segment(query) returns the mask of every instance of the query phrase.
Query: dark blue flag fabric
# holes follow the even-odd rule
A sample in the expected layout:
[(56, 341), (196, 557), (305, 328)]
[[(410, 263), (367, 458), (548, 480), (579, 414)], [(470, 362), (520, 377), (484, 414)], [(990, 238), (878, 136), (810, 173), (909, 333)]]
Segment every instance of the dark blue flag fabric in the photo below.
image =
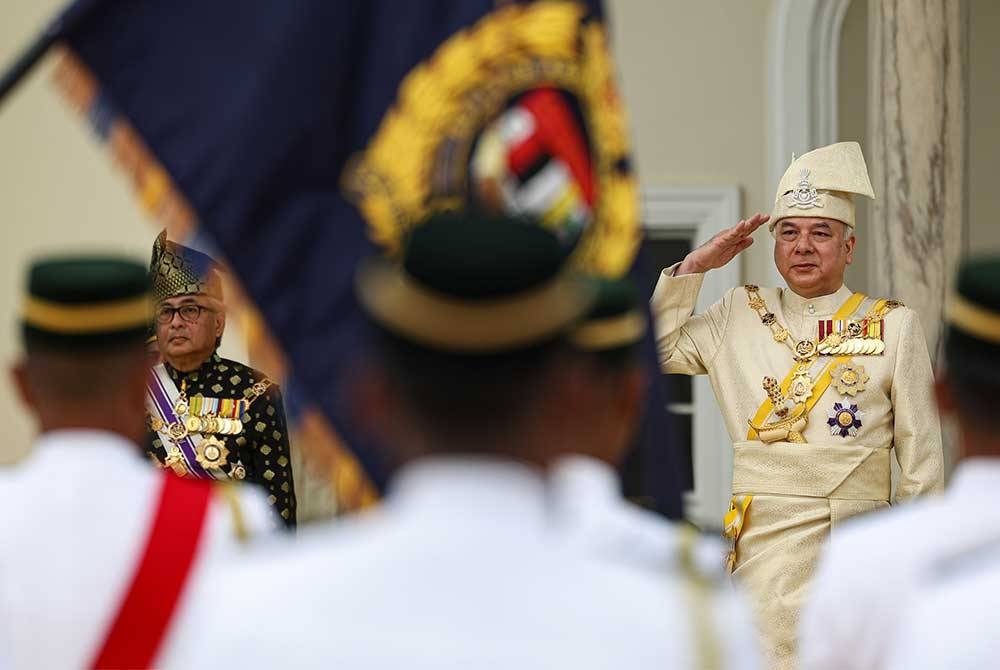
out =
[[(69, 53), (60, 75), (64, 89), (91, 120), (133, 180), (143, 203), (172, 229), (199, 226), (221, 250), (286, 353), (303, 396), (320, 405), (377, 485), (385, 482), (386, 465), (353, 426), (344, 379), (364, 348), (364, 332), (351, 291), (356, 260), (374, 251), (396, 253), (409, 228), (435, 210), (468, 207), (527, 212), (558, 233), (580, 268), (614, 277), (631, 271), (642, 238), (636, 182), (630, 166), (628, 139), (599, 3), (566, 1), (500, 2), (493, 0), (211, 0), (79, 0), (69, 10), (86, 16), (65, 35)], [(665, 430), (664, 397), (656, 386), (644, 436), (644, 494), (671, 517), (681, 512), (675, 462)]]

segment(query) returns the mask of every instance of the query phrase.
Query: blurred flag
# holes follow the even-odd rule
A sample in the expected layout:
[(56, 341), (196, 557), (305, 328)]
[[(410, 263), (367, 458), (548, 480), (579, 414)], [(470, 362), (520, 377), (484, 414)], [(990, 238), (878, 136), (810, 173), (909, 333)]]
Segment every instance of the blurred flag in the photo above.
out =
[[(519, 3), (488, 0), (298, 0), (294, 1), (80, 0), (72, 7), (89, 15), (66, 36), (69, 51), (59, 78), (70, 98), (87, 115), (133, 181), (144, 205), (176, 231), (199, 225), (220, 248), (287, 355), (295, 381), (333, 423), (377, 487), (385, 483), (386, 467), (351, 423), (345, 378), (365, 343), (352, 291), (355, 261), (378, 247), (391, 254), (399, 250), (407, 230), (436, 209), (470, 207), (531, 213), (559, 235), (577, 265), (601, 274), (620, 275), (631, 269), (641, 239), (636, 184), (630, 166), (627, 135), (599, 3), (552, 0)], [(661, 511), (677, 517), (680, 509), (675, 463), (664, 428), (664, 398), (657, 387), (645, 436), (647, 492)]]

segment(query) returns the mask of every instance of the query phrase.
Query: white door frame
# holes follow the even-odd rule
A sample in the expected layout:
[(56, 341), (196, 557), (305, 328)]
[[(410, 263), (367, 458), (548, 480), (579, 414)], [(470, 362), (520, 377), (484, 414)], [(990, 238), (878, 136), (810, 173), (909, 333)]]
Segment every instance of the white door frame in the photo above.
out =
[[(727, 510), (730, 497), (732, 470), (732, 445), (708, 378), (703, 375), (692, 378), (692, 455), (694, 475), (694, 490), (685, 496), (685, 517), (705, 529), (721, 529), (723, 515)], [(741, 208), (740, 190), (736, 185), (716, 186), (656, 186), (643, 189), (643, 221), (650, 237), (677, 237), (690, 238), (693, 245), (700, 245), (739, 219)], [(722, 297), (726, 291), (741, 283), (741, 259), (737, 258), (725, 266), (706, 273), (695, 312), (701, 312)]]

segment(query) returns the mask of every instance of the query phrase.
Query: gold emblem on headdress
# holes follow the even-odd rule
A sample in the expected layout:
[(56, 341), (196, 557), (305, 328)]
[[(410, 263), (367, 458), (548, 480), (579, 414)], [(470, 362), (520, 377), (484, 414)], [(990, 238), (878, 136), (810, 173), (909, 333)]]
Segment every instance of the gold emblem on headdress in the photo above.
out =
[(800, 179), (795, 188), (784, 196), (786, 206), (803, 209), (809, 209), (817, 207), (822, 207), (822, 197), (809, 180), (810, 171), (807, 169), (803, 169), (800, 174)]

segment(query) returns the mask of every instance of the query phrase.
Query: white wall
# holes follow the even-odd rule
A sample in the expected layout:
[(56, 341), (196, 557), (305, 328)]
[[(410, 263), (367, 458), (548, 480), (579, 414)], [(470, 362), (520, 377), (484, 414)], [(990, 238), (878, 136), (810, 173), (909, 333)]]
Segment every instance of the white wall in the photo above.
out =
[[(868, 76), (868, 0), (852, 0), (844, 17), (842, 27), (838, 58), (838, 141), (859, 141), (867, 161), (871, 160), (872, 152), (867, 140)], [(845, 282), (852, 290), (864, 292), (870, 291), (868, 269), (871, 262), (871, 221), (869, 216), (870, 200), (859, 196), (854, 198), (856, 203), (856, 232), (857, 242), (854, 262), (846, 272)]]
[(1000, 40), (1000, 3), (995, 0), (970, 0), (969, 7), (970, 32), (969, 43), (969, 149), (968, 166), (970, 251), (1000, 253), (1000, 188), (997, 183), (997, 162), (1000, 155)]
[[(612, 26), (614, 48), (630, 123), (639, 177), (645, 186), (689, 184), (739, 184), (743, 195), (743, 214), (770, 212), (774, 185), (765, 184), (765, 88), (766, 34), (772, 0), (607, 0), (606, 4)], [(773, 241), (766, 230), (759, 230), (753, 247), (745, 253), (744, 280), (768, 284), (772, 262)]]

